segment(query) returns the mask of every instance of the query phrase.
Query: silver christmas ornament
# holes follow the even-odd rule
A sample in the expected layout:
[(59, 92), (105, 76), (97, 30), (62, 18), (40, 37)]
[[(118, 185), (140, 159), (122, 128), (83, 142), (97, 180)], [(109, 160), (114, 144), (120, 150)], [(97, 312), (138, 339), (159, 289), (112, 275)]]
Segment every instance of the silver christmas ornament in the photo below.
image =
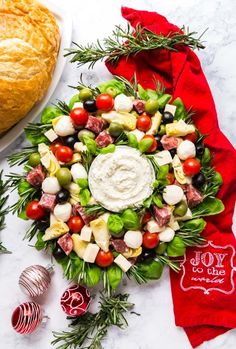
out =
[(26, 268), (21, 274), (19, 280), (19, 285), (22, 291), (27, 295), (31, 297), (37, 297), (43, 294), (48, 288), (50, 284), (51, 280), (51, 274), (53, 270), (52, 266), (44, 267), (40, 265), (34, 265)]

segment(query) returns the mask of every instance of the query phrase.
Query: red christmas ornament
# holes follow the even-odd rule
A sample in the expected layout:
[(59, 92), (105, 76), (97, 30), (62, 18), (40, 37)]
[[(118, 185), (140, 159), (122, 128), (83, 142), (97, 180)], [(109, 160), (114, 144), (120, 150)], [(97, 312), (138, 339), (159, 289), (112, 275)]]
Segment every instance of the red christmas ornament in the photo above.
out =
[(37, 327), (41, 324), (43, 317), (43, 313), (42, 309), (40, 305), (34, 302), (25, 302), (27, 303), (23, 303), (16, 308), (13, 313), (11, 319), (12, 325), (15, 331), (21, 334), (29, 334), (36, 330)]
[(86, 313), (90, 304), (91, 298), (89, 291), (84, 287), (80, 285), (74, 285), (70, 287), (63, 293), (63, 294), (61, 298), (61, 306), (63, 310), (67, 315), (72, 316), (80, 316)]

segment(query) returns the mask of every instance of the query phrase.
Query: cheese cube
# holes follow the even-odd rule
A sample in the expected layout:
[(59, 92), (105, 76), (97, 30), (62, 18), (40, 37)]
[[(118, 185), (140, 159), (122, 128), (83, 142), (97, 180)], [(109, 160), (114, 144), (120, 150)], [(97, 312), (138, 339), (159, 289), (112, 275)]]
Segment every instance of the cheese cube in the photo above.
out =
[(73, 109), (78, 108), (83, 108), (83, 103), (81, 102), (75, 102), (73, 105)]
[(50, 129), (43, 134), (48, 138), (50, 142), (53, 142), (56, 138), (57, 140), (58, 136), (54, 131), (52, 128)]
[(155, 220), (150, 220), (146, 225), (147, 232), (148, 230), (151, 233), (155, 233), (160, 232), (166, 228), (164, 227), (160, 227)]
[(161, 151), (154, 155), (156, 161), (159, 166), (162, 166), (168, 164), (172, 162), (172, 158), (170, 152), (168, 150), (164, 150), (162, 151)]
[(123, 272), (127, 272), (130, 268), (132, 265), (123, 255), (119, 254), (114, 260), (114, 264), (115, 263), (121, 268)]
[(81, 230), (80, 236), (83, 241), (87, 241), (90, 242), (92, 234), (92, 229), (88, 226), (85, 225)]
[(173, 216), (174, 215), (172, 215), (168, 224), (168, 226), (174, 230), (175, 231), (180, 229), (178, 222), (177, 222)]
[(145, 133), (137, 129), (136, 129), (133, 131), (129, 132), (129, 134), (132, 134), (136, 136), (138, 142), (140, 142), (143, 137), (144, 137)]
[(83, 258), (85, 262), (92, 263), (94, 263), (97, 255), (99, 251), (99, 246), (95, 244), (89, 243), (85, 250)]
[(174, 105), (167, 104), (165, 107), (164, 112), (170, 112), (174, 117), (176, 110), (176, 106)]
[(76, 142), (74, 145), (74, 150), (78, 152), (86, 152), (87, 150), (86, 144), (85, 146), (82, 142)]
[(192, 219), (192, 213), (190, 209), (188, 207), (186, 214), (184, 216), (180, 217), (177, 218), (178, 221), (184, 221)]

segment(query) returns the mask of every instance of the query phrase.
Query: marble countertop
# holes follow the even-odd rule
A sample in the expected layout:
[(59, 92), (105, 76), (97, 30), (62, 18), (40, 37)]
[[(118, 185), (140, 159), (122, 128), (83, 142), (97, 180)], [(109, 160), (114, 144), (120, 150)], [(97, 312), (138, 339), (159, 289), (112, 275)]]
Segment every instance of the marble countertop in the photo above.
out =
[[(73, 40), (82, 43), (90, 42), (108, 35), (116, 24), (126, 24), (120, 14), (120, 6), (124, 5), (140, 9), (153, 10), (167, 16), (169, 20), (179, 25), (189, 25), (192, 30), (202, 32), (206, 27), (210, 28), (205, 35), (207, 49), (198, 53), (202, 63), (203, 67), (214, 96), (218, 113), (220, 126), (232, 143), (236, 144), (236, 107), (235, 100), (236, 72), (234, 68), (236, 55), (236, 19), (234, 15), (236, 8), (236, 0), (210, 0), (206, 1), (194, 0), (133, 0), (88, 0), (84, 1), (72, 0), (60, 0), (60, 5), (69, 8), (73, 16)], [(12, 311), (18, 304), (27, 300), (18, 287), (18, 278), (22, 270), (29, 265), (36, 264), (48, 265), (49, 257), (37, 251), (26, 242), (22, 240), (25, 230), (31, 224), (9, 214), (6, 221), (7, 227), (1, 234), (1, 240), (14, 254), (0, 256), (0, 329), (1, 347), (5, 349), (47, 349), (51, 347), (52, 330), (66, 329), (67, 322), (59, 304), (60, 297), (67, 285), (67, 281), (63, 280), (60, 268), (56, 266), (50, 289), (44, 297), (39, 300), (50, 319), (45, 326), (41, 327), (35, 334), (23, 337), (15, 333), (11, 327), (10, 320)], [(175, 327), (168, 274), (166, 270), (161, 282), (141, 287), (134, 284), (128, 285), (123, 289), (131, 294), (130, 300), (136, 304), (135, 311), (141, 313), (140, 317), (133, 315), (128, 316), (129, 326), (128, 330), (122, 331), (113, 328), (104, 342), (104, 348), (123, 349), (153, 349), (157, 347), (165, 349), (190, 349), (191, 347), (183, 330)], [(76, 65), (67, 63), (61, 80), (51, 100), (52, 103), (58, 98), (68, 100), (73, 93), (67, 85), (75, 85), (83, 72), (86, 82), (95, 83), (111, 77), (102, 63), (97, 64), (92, 72), (83, 67), (77, 70)], [(210, 342), (204, 343), (198, 349), (233, 349), (236, 345), (236, 330), (232, 330)], [(0, 165), (6, 175), (10, 171), (4, 156), (20, 147), (25, 140), (22, 136), (3, 153)], [(16, 199), (16, 195), (12, 194), (10, 199), (13, 203)]]

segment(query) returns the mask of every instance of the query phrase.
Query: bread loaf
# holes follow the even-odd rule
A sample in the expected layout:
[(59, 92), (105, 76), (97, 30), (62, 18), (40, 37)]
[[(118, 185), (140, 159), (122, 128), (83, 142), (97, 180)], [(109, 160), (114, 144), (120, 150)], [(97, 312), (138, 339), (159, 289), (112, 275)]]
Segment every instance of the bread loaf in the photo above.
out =
[(59, 48), (60, 38), (59, 30), (55, 19), (52, 13), (46, 8), (38, 2), (34, 0), (0, 0), (0, 134), (6, 131), (23, 118), (31, 110), (33, 106), (43, 98), (48, 88), (51, 81), (57, 58)]

